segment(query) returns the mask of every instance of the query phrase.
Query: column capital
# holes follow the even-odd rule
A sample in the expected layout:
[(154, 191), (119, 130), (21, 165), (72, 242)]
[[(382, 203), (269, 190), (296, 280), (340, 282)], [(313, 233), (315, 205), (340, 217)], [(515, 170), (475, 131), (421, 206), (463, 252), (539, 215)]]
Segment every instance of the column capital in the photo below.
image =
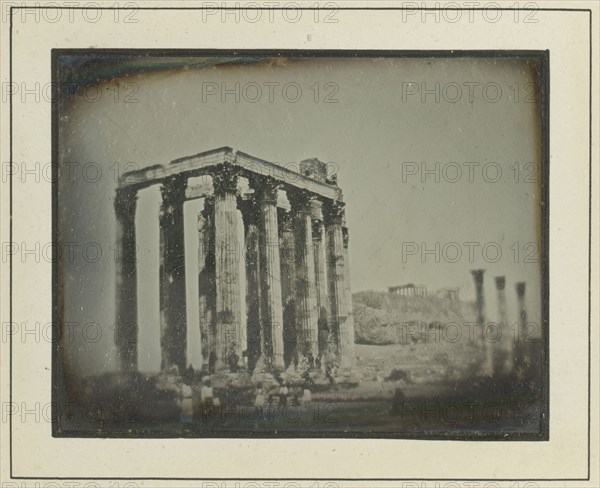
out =
[(222, 163), (215, 166), (215, 169), (212, 171), (213, 185), (215, 196), (219, 196), (228, 193), (236, 193), (239, 174), (239, 170), (230, 163)]
[(333, 223), (342, 224), (344, 216), (345, 210), (345, 202), (338, 200), (333, 201), (328, 201), (324, 206), (324, 212), (325, 218), (329, 223)]
[(280, 238), (285, 232), (294, 232), (294, 222), (291, 211), (287, 211), (281, 208), (278, 208), (278, 229)]
[(342, 232), (343, 246), (346, 250), (348, 248), (349, 242), (349, 232), (347, 227), (345, 226), (342, 227)]
[(321, 241), (322, 239), (322, 234), (323, 224), (322, 220), (312, 220), (312, 237), (313, 241)]
[(287, 189), (287, 196), (293, 213), (311, 213), (311, 201), (314, 197), (313, 194), (306, 190), (302, 189)]
[(483, 269), (479, 269), (475, 270), (471, 270), (474, 279), (476, 284), (482, 284), (483, 282), (485, 270)]
[(114, 205), (117, 218), (122, 219), (127, 217), (132, 218), (135, 216), (138, 194), (136, 189), (129, 187), (122, 188), (118, 188), (115, 196)]
[(256, 197), (259, 202), (264, 202), (276, 205), (277, 203), (278, 190), (281, 186), (281, 182), (273, 177), (253, 174), (249, 179), (250, 187), (254, 190)]
[(185, 192), (187, 185), (187, 177), (183, 175), (175, 175), (169, 177), (164, 180), (160, 189), (163, 201), (163, 205), (166, 207), (171, 207), (182, 204), (185, 199)]
[(214, 207), (215, 203), (214, 200), (214, 196), (211, 195), (204, 198), (204, 206), (202, 211), (201, 212), (204, 218), (214, 217)]
[(323, 220), (323, 203), (318, 197), (312, 197), (309, 202), (311, 217), (312, 220), (321, 221)]
[(505, 288), (505, 277), (503, 276), (497, 276), (499, 277), (495, 277), (496, 288), (499, 290), (504, 290)]
[(238, 195), (237, 202), (237, 208), (241, 211), (243, 222), (245, 226), (251, 223), (257, 223), (260, 214), (259, 211), (259, 207), (256, 196), (255, 194), (247, 194), (243, 195)]

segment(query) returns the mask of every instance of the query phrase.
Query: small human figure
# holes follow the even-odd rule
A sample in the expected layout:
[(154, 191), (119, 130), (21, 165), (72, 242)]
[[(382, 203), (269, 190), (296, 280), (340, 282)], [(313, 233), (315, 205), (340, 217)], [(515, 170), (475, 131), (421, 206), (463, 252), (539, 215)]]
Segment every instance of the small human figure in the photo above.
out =
[(229, 365), (230, 371), (234, 373), (238, 371), (238, 364), (240, 360), (239, 356), (237, 355), (235, 351), (234, 352), (233, 350), (229, 356)]
[(310, 374), (310, 370), (306, 370), (302, 375), (304, 382), (305, 387), (309, 387), (314, 386), (314, 381), (311, 377)]
[(208, 364), (209, 373), (211, 374), (215, 372), (215, 367), (217, 359), (215, 351), (211, 351), (209, 355), (209, 359)]
[(314, 369), (315, 365), (315, 359), (313, 353), (312, 355), (312, 351), (309, 351), (307, 357), (308, 366), (310, 369)]
[(287, 397), (289, 393), (289, 389), (286, 382), (283, 382), (279, 390), (280, 404), (281, 406), (285, 406), (287, 403)]

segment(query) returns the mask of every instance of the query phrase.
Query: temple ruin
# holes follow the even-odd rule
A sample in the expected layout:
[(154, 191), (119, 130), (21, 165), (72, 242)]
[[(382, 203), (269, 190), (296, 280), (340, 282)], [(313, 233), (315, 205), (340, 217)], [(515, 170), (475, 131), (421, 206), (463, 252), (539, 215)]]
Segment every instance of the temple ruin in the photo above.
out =
[[(116, 275), (116, 298), (117, 348), (122, 371), (137, 370), (137, 284), (135, 212), (138, 191), (153, 185), (160, 185), (162, 200), (159, 216), (160, 238), (160, 277), (161, 371), (172, 370), (175, 365), (181, 373), (186, 367), (187, 330), (186, 273), (192, 272), (185, 264), (183, 207), (186, 200), (204, 199), (204, 209), (198, 217), (198, 271), (201, 347), (204, 367), (211, 371), (227, 370), (233, 358), (245, 357), (250, 371), (259, 361), (269, 370), (282, 370), (302, 356), (310, 356), (323, 361), (333, 361), (341, 368), (351, 368), (354, 357), (354, 340), (348, 255), (348, 230), (345, 224), (345, 205), (335, 176), (327, 177), (327, 165), (316, 159), (302, 161), (298, 172), (226, 147), (123, 174), (116, 190), (117, 245), (120, 250)], [(240, 261), (245, 264), (246, 294), (242, 296)], [(208, 183), (198, 186), (188, 185), (188, 179), (205, 176)], [(237, 237), (240, 223), (244, 230), (243, 242)]]

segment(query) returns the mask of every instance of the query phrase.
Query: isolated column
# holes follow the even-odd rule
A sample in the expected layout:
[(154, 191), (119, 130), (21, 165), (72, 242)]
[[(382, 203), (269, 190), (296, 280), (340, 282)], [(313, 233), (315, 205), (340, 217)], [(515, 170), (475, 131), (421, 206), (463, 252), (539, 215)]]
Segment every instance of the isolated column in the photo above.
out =
[(525, 282), (518, 282), (515, 286), (517, 297), (519, 318), (518, 329), (518, 350), (516, 354), (516, 364), (518, 371), (518, 375), (522, 376), (529, 374), (529, 370), (531, 366), (531, 357), (527, 331), (527, 320), (528, 320), (525, 300), (526, 284)]
[(135, 220), (137, 197), (136, 190), (129, 188), (117, 189), (114, 205), (115, 207), (117, 225), (116, 230), (116, 247), (117, 251), (116, 258), (116, 328), (115, 339), (119, 358), (120, 366), (123, 371), (137, 371), (137, 343), (138, 335), (137, 312), (137, 270)]
[(199, 300), (199, 314), (203, 370), (210, 370), (211, 351), (214, 356), (215, 339), (214, 341), (216, 295), (215, 272), (214, 231), (214, 197), (205, 197), (204, 202), (204, 208), (198, 216), (198, 237), (199, 241), (198, 252), (198, 278)]
[(251, 181), (251, 185), (255, 192), (259, 208), (259, 255), (261, 287), (260, 288), (262, 332), (264, 336), (263, 342), (265, 348), (263, 354), (266, 362), (276, 369), (283, 369), (284, 365), (283, 319), (279, 240), (278, 231), (277, 197), (279, 182), (273, 178), (256, 176)]
[(505, 276), (495, 277), (496, 288), (497, 292), (498, 312), (500, 327), (502, 333), (500, 347), (501, 364), (498, 365), (500, 371), (504, 374), (511, 374), (514, 366), (514, 353), (513, 349), (514, 343), (514, 339), (509, 332), (507, 320), (507, 311), (505, 287)]
[(327, 252), (329, 292), (333, 330), (333, 334), (336, 341), (338, 355), (341, 367), (351, 367), (354, 359), (353, 354), (354, 345), (351, 341), (352, 336), (349, 330), (347, 321), (349, 310), (346, 292), (345, 277), (342, 225), (344, 206), (343, 201), (330, 201), (325, 206), (325, 225)]
[(318, 357), (318, 321), (317, 296), (312, 231), (311, 208), (310, 202), (312, 195), (308, 192), (301, 190), (289, 190), (288, 194), (294, 218), (296, 238), (295, 243), (297, 300), (296, 315), (298, 330), (297, 348), (299, 353), (305, 356), (310, 352), (314, 357)]
[(170, 370), (172, 366), (177, 366), (180, 375), (186, 368), (186, 356), (187, 334), (185, 270), (184, 235), (183, 206), (187, 181), (185, 176), (177, 175), (167, 178), (161, 187), (162, 199), (162, 206), (160, 214), (162, 261), (161, 294), (163, 301), (165, 323), (161, 325), (162, 347), (162, 370)]
[(326, 352), (330, 341), (329, 332), (329, 308), (327, 288), (327, 280), (325, 252), (325, 244), (322, 208), (323, 204), (320, 200), (314, 199), (311, 202), (312, 234), (315, 269), (318, 328), (318, 350), (319, 356), (323, 356)]
[(229, 358), (234, 354), (240, 357), (243, 351), (245, 334), (242, 328), (241, 317), (241, 299), (239, 271), (239, 263), (241, 248), (238, 238), (237, 186), (238, 178), (237, 170), (231, 164), (225, 163), (218, 166), (213, 174), (213, 182), (215, 198), (215, 241), (216, 263), (216, 289), (217, 293), (216, 314), (216, 364), (217, 370), (227, 368)]
[(491, 376), (493, 373), (493, 351), (490, 343), (485, 338), (486, 319), (485, 318), (485, 302), (483, 285), (484, 281), (484, 274), (485, 270), (480, 269), (476, 270), (472, 270), (471, 272), (473, 276), (476, 289), (477, 322), (480, 330), (480, 343), (483, 346), (484, 358), (482, 362), (480, 371), (483, 376)]
[(247, 195), (237, 200), (241, 211), (244, 225), (245, 245), (244, 256), (246, 275), (246, 303), (247, 321), (246, 325), (248, 360), (249, 371), (253, 369), (264, 347), (261, 343), (262, 339), (260, 319), (260, 284), (259, 261), (259, 208), (253, 195)]

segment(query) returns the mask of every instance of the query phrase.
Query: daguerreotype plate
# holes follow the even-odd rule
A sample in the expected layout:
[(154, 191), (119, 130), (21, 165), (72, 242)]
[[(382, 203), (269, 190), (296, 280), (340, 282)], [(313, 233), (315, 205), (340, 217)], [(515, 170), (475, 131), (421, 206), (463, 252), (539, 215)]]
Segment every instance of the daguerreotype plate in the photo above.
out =
[(593, 260), (594, 184), (593, 122), (592, 29), (598, 5), (554, 8), (554, 4), (468, 5), (204, 4), (28, 5), (24, 3), (3, 9), (3, 106), (8, 109), (3, 149), (3, 283), (8, 286), (3, 316), (2, 487), (43, 479), (100, 486), (219, 486), (272, 483), (314, 486), (551, 486), (591, 486), (598, 481), (594, 392), (597, 369)]

